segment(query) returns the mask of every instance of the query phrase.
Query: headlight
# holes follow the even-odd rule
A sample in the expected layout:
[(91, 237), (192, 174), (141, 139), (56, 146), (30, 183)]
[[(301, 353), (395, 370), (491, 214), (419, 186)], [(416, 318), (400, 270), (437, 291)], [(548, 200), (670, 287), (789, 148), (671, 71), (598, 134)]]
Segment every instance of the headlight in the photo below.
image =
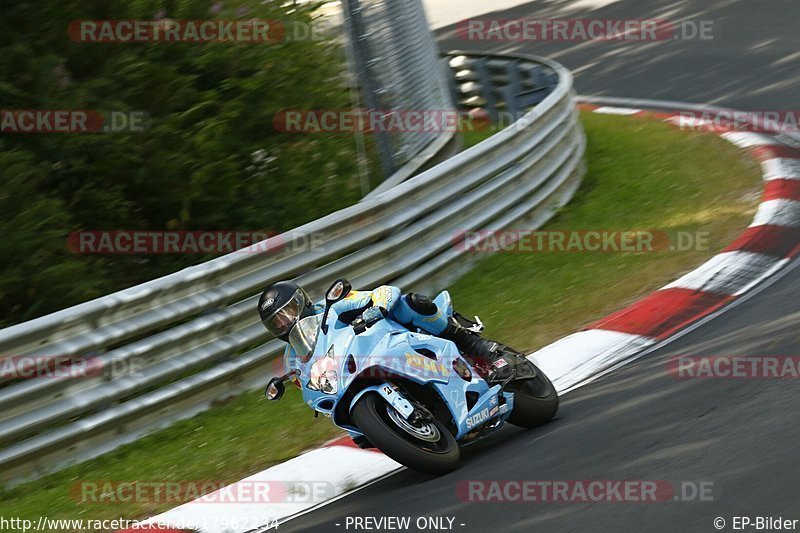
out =
[(308, 386), (309, 389), (319, 391), (326, 394), (336, 394), (338, 391), (338, 374), (336, 370), (336, 362), (333, 355), (333, 346), (324, 357), (318, 360), (313, 364), (310, 370), (310, 378)]
[(338, 391), (338, 376), (336, 371), (328, 371), (323, 373), (320, 379), (317, 384), (321, 392), (328, 394), (336, 394)]

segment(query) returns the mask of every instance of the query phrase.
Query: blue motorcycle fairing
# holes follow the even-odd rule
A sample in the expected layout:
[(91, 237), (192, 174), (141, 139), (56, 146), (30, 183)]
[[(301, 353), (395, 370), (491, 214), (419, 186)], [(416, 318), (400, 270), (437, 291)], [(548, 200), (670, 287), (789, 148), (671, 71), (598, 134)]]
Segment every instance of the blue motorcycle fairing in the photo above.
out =
[[(477, 427), (499, 417), (507, 418), (513, 406), (513, 394), (501, 392), (499, 386), (490, 387), (465, 360), (472, 371), (472, 378), (468, 383), (453, 370), (453, 363), (462, 356), (452, 341), (413, 332), (388, 318), (380, 321), (360, 335), (356, 335), (350, 325), (339, 321), (335, 311), (331, 309), (328, 320), (329, 327), (327, 333), (319, 331), (310, 358), (304, 363), (296, 364), (304, 400), (310, 407), (332, 418), (336, 425), (352, 432), (358, 432), (358, 428), (336, 416), (343, 411), (349, 414), (352, 404), (343, 410), (337, 408), (339, 402), (356, 380), (366, 378), (383, 385), (387, 380), (387, 374), (432, 387), (447, 407), (456, 426), (456, 439), (460, 439)], [(467, 405), (467, 392), (476, 393), (477, 400), (471, 410)], [(499, 403), (501, 393), (506, 399), (505, 414)]]
[(412, 404), (406, 399), (400, 390), (389, 383), (383, 383), (381, 384), (368, 387), (362, 390), (351, 400), (349, 410), (351, 411), (357, 402), (363, 395), (372, 391), (376, 392), (382, 396), (387, 402), (391, 406), (400, 413), (403, 418), (408, 419), (414, 411)]

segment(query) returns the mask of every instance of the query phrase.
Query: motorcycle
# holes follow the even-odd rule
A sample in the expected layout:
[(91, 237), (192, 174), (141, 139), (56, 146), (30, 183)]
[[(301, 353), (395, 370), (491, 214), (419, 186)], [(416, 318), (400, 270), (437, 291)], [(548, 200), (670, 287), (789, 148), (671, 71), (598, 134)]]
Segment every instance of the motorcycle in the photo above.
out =
[[(339, 279), (326, 292), (324, 312), (298, 321), (289, 335), (289, 341), (296, 354), (295, 368), (285, 375), (271, 379), (265, 391), (268, 400), (280, 400), (285, 390), (285, 383), (292, 381), (300, 385), (305, 403), (319, 414), (329, 417), (335, 425), (346, 430), (363, 447), (375, 447), (391, 458), (411, 469), (434, 475), (444, 474), (457, 468), (460, 460), (460, 447), (484, 438), (500, 429), (506, 423), (532, 429), (553, 419), (558, 409), (558, 394), (547, 376), (521, 354), (498, 342), (499, 355), (490, 365), (500, 378), (489, 383), (461, 353), (453, 342), (417, 331), (412, 331), (386, 317), (366, 321), (360, 317), (349, 324), (340, 320), (332, 305), (348, 296), (352, 288), (347, 280)], [(448, 291), (443, 291), (434, 300), (438, 310), (452, 314), (452, 303)], [(482, 326), (476, 316), (475, 331)]]

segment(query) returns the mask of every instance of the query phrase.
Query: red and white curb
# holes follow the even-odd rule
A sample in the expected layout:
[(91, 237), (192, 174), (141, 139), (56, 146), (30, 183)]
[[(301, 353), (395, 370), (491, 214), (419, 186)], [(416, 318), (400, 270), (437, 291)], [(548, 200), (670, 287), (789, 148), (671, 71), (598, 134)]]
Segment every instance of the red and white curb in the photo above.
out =
[[(550, 376), (560, 393), (569, 392), (648, 349), (654, 347), (730, 304), (783, 267), (800, 251), (800, 148), (784, 141), (784, 136), (762, 133), (718, 131), (725, 139), (751, 152), (761, 161), (765, 183), (763, 198), (752, 223), (730, 246), (698, 268), (643, 299), (605, 318), (528, 356)], [(354, 448), (349, 438), (343, 438), (249, 477), (233, 485), (267, 481), (326, 482), (336, 488), (334, 498), (321, 502), (230, 503), (191, 502), (152, 518), (145, 522), (205, 533), (228, 533), (265, 531), (272, 525), (330, 502), (403, 468), (382, 453)], [(680, 104), (650, 105), (650, 109), (673, 109), (668, 113), (658, 113), (632, 105), (620, 105), (621, 99), (610, 99), (613, 105), (585, 105), (595, 113), (626, 115), (648, 115), (679, 125), (712, 130), (714, 125), (697, 121), (689, 123), (680, 113)], [(685, 105), (696, 110), (702, 107)]]
[[(287, 494), (285, 486), (313, 487), (320, 484), (325, 485), (321, 491), (326, 497), (325, 503), (329, 503), (352, 491), (401, 468), (401, 465), (379, 452), (361, 449), (355, 446), (349, 437), (343, 437), (282, 463), (248, 477), (195, 501), (187, 503), (142, 522), (152, 526), (152, 531), (165, 531), (157, 528), (167, 526), (178, 530), (205, 533), (227, 533), (275, 530), (275, 524), (287, 518), (301, 514), (321, 504), (313, 493)], [(271, 493), (276, 493), (275, 502), (264, 503)], [(254, 487), (259, 487), (261, 494), (254, 494)], [(142, 532), (148, 529), (138, 528), (130, 531)], [(273, 489), (264, 494), (264, 487)]]
[[(731, 303), (786, 265), (800, 250), (800, 148), (786, 143), (781, 135), (749, 132), (720, 130), (716, 121), (695, 120), (678, 111), (660, 113), (639, 108), (610, 105), (583, 105), (594, 113), (631, 116), (644, 115), (662, 119), (677, 126), (718, 132), (725, 139), (749, 151), (761, 161), (765, 185), (762, 199), (752, 223), (730, 246), (698, 268), (639, 301), (594, 323), (584, 330), (568, 336), (530, 355), (552, 379), (560, 391), (569, 391), (648, 348), (655, 346)], [(669, 104), (674, 109), (679, 105)]]

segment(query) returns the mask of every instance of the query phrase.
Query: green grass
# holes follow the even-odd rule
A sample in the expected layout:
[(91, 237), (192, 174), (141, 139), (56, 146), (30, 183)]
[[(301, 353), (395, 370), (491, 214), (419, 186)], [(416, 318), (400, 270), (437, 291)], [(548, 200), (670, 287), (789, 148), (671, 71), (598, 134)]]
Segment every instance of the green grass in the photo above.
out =
[(758, 164), (743, 152), (715, 135), (682, 131), (656, 120), (583, 113), (582, 118), (588, 138), (588, 173), (579, 192), (568, 206), (546, 226), (546, 230), (663, 230), (667, 232), (708, 232), (708, 249), (643, 253), (502, 253), (487, 257), (450, 288), (457, 308), (469, 314), (479, 313), (490, 335), (523, 350), (532, 350), (548, 344), (668, 283), (727, 246), (752, 219), (762, 183)]
[(315, 444), (337, 436), (339, 432), (326, 417), (315, 419), (311, 410), (301, 401), (299, 390), (292, 386), (287, 389), (286, 397), (277, 403), (266, 402), (259, 390), (243, 394), (222, 405), (97, 458), (23, 485), (2, 491), (4, 515), (32, 519), (42, 516), (57, 518), (113, 519), (121, 517), (129, 519), (144, 518), (173, 507), (175, 503), (141, 502), (128, 503), (96, 502), (79, 502), (80, 492), (74, 490), (82, 482), (126, 481), (159, 482), (232, 482), (294, 457)]
[(499, 127), (493, 126), (484, 131), (465, 131), (462, 135), (463, 148), (466, 149), (475, 145), (486, 139), (499, 131)]
[[(731, 241), (751, 221), (761, 184), (758, 165), (736, 148), (713, 135), (682, 132), (650, 119), (582, 114), (588, 137), (588, 175), (574, 200), (546, 228), (556, 230), (623, 229), (661, 229), (669, 231), (708, 231), (711, 249), (641, 254), (522, 253), (493, 255), (481, 260), (474, 269), (450, 288), (458, 310), (480, 315), (486, 324), (488, 335), (527, 350), (549, 343), (663, 285), (696, 266)], [(297, 455), (301, 451), (338, 434), (327, 418), (314, 419), (311, 412), (300, 400), (299, 392), (292, 389), (281, 403), (269, 404), (255, 391), (101, 457), (3, 492), (4, 515), (27, 518), (141, 518), (169, 508), (174, 504), (80, 504), (69, 496), (71, 486), (82, 480), (153, 481), (236, 480)], [(467, 137), (466, 143), (478, 142), (482, 136)]]

